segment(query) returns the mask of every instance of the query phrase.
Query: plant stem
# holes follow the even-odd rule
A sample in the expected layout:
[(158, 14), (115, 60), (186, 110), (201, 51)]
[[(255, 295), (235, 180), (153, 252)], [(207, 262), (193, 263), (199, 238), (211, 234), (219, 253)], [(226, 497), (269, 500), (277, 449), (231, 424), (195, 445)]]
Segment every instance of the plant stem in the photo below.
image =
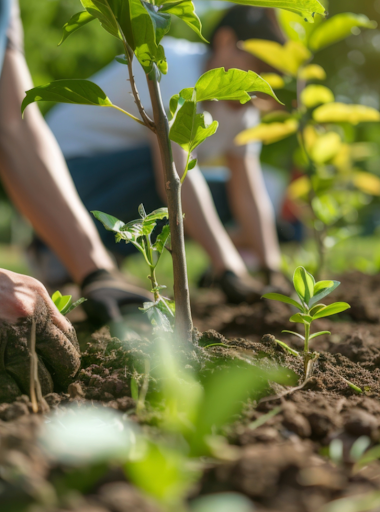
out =
[(309, 352), (309, 344), (310, 330), (310, 326), (309, 324), (305, 324), (305, 339), (304, 348), (304, 352), (307, 353)]
[(159, 84), (157, 79), (158, 73), (156, 65), (154, 64), (154, 72), (147, 76), (147, 81), (152, 104), (154, 121), (156, 128), (156, 133), (160, 150), (165, 179), (171, 236), (174, 280), (174, 296), (176, 308), (175, 330), (181, 340), (191, 342), (193, 325), (191, 316), (189, 286), (188, 287), (187, 270), (184, 237), (184, 231), (181, 198), (181, 182), (175, 167), (169, 135), (169, 126), (167, 116), (163, 104)]

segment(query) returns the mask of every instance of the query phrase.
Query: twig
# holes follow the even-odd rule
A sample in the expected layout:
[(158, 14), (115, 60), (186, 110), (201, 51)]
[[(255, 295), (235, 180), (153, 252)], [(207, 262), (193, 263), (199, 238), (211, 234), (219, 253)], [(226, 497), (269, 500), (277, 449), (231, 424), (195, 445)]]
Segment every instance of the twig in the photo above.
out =
[(134, 54), (133, 52), (126, 42), (125, 40), (124, 43), (125, 51), (128, 62), (128, 68), (132, 92), (138, 109), (142, 119), (144, 123), (152, 132), (156, 133), (156, 126), (152, 119), (148, 115), (145, 110), (141, 102), (138, 91), (133, 72), (132, 65)]
[(41, 411), (45, 412), (49, 411), (49, 407), (47, 403), (43, 397), (40, 383), (38, 375), (38, 358), (36, 352), (36, 325), (34, 317), (32, 320), (32, 326), (30, 340), (30, 396), (32, 405), (32, 409), (34, 413), (38, 413), (39, 409), (39, 402), (41, 407)]

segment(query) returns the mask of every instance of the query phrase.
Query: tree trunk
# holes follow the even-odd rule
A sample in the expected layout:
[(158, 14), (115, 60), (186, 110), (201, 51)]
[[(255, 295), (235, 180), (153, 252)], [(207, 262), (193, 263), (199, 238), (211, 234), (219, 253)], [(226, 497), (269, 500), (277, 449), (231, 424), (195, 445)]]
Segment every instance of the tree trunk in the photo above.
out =
[(164, 172), (170, 225), (174, 281), (174, 298), (176, 306), (176, 311), (175, 330), (182, 341), (191, 341), (193, 328), (191, 315), (189, 287), (188, 283), (184, 236), (184, 232), (181, 197), (181, 184), (179, 176), (176, 170), (173, 158), (171, 144), (169, 137), (169, 126), (167, 116), (163, 104), (159, 84), (157, 79), (158, 71), (154, 63), (154, 72), (147, 77), (147, 81), (152, 104), (154, 120)]

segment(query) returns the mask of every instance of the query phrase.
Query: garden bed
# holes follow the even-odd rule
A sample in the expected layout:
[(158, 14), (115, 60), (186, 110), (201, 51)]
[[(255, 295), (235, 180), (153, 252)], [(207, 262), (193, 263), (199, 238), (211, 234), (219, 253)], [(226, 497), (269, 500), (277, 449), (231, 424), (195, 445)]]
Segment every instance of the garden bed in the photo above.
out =
[[(226, 434), (233, 448), (224, 461), (207, 460), (201, 481), (194, 490), (194, 495), (228, 491), (240, 492), (250, 498), (254, 504), (252, 510), (276, 512), (318, 512), (326, 503), (341, 497), (369, 493), (380, 488), (380, 463), (376, 461), (357, 472), (349, 453), (357, 438), (366, 436), (373, 446), (379, 442), (380, 412), (380, 337), (378, 277), (350, 274), (342, 278), (342, 285), (334, 295), (334, 299), (348, 301), (353, 308), (336, 321), (325, 319), (316, 321), (318, 330), (331, 330), (332, 337), (321, 337), (313, 341), (312, 347), (320, 353), (312, 378), (295, 388), (272, 387), (269, 394), (257, 404), (250, 400), (238, 422), (229, 427)], [(288, 306), (268, 300), (252, 306), (245, 305), (235, 306), (223, 304), (219, 292), (211, 290), (198, 298), (193, 307), (195, 325), (204, 333), (204, 344), (217, 342), (227, 346), (210, 347), (205, 358), (260, 360), (263, 365), (274, 362), (288, 368), (301, 377), (303, 372), (303, 361), (287, 354), (263, 335), (270, 333), (287, 342), (294, 348), (302, 349), (295, 336), (281, 334), (281, 330), (290, 328)], [(149, 346), (132, 340), (128, 350), (103, 329), (91, 336), (83, 324), (78, 331), (84, 353), (81, 372), (76, 382), (70, 386), (68, 394), (53, 393), (46, 397), (49, 406), (59, 412), (68, 403), (92, 403), (95, 408), (106, 407), (129, 413), (131, 418), (138, 421), (134, 414), (135, 402), (130, 396), (130, 377), (125, 373), (132, 356), (135, 370), (142, 366)], [(66, 470), (45, 457), (35, 442), (35, 435), (44, 421), (43, 415), (32, 415), (28, 397), (22, 397), (13, 404), (0, 404), (0, 465), (6, 467), (2, 500), (8, 506), (3, 510), (19, 512), (26, 502), (49, 495), (50, 483)], [(69, 497), (66, 508), (37, 508), (32, 510), (104, 512), (152, 512), (159, 510), (127, 483), (121, 471), (113, 468), (98, 478), (96, 484), (86, 488), (83, 497), (78, 492)], [(343, 451), (341, 459), (334, 462), (328, 456), (330, 443), (337, 439), (342, 441)], [(155, 429), (158, 419), (153, 409), (138, 419), (149, 429)], [(276, 408), (280, 408), (259, 427), (257, 420)], [(364, 390), (358, 395), (343, 379), (347, 379)], [(203, 365), (202, 361), (189, 355), (187, 365)]]

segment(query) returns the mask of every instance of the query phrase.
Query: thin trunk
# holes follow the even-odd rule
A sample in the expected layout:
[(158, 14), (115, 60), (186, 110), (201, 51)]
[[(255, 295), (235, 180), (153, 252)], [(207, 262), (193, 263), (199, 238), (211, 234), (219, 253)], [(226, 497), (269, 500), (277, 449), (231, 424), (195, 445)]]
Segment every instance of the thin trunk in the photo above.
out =
[(155, 74), (154, 78), (147, 76), (147, 81), (152, 104), (154, 121), (156, 128), (156, 132), (164, 171), (171, 235), (174, 281), (174, 296), (176, 307), (176, 312), (175, 329), (181, 340), (187, 341), (191, 341), (193, 329), (190, 306), (190, 298), (187, 274), (186, 256), (185, 252), (183, 219), (181, 197), (181, 182), (175, 167), (169, 135), (169, 124), (163, 104), (159, 84), (157, 78), (158, 70), (154, 64)]

